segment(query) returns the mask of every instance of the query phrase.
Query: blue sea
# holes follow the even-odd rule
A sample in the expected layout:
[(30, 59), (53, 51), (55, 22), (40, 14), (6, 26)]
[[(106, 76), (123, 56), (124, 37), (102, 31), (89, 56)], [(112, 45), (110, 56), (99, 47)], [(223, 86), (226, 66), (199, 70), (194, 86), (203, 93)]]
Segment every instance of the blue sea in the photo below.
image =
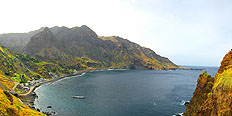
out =
[[(183, 105), (185, 101), (190, 101), (191, 98), (196, 86), (199, 74), (206, 70), (210, 74), (213, 76), (217, 73), (218, 67), (198, 67), (188, 66), (194, 68), (200, 68), (204, 70), (177, 70), (169, 71), (147, 70), (109, 70), (93, 71), (87, 72), (80, 76), (74, 76), (65, 78), (51, 83), (45, 84), (35, 90), (38, 97), (35, 101), (35, 105), (40, 108), (40, 110), (48, 112), (51, 111), (55, 111), (57, 116), (172, 116), (178, 113), (183, 113), (187, 107)], [(75, 99), (71, 96), (85, 96), (85, 99)], [(47, 108), (47, 106), (52, 106), (52, 108)]]

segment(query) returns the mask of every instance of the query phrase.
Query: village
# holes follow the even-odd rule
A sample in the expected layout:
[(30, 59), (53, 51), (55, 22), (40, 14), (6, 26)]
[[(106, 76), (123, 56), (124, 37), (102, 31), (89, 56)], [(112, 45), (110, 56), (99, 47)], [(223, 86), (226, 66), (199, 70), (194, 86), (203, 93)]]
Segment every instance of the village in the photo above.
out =
[[(59, 77), (59, 76), (56, 75), (56, 73), (49, 72), (49, 76), (50, 74), (52, 78), (51, 79), (47, 79), (41, 78), (36, 80), (35, 78), (31, 78), (33, 79), (29, 81), (26, 82), (28, 83), (22, 83), (20, 84), (16, 82), (15, 83), (14, 81), (15, 85), (12, 89), (8, 89), (7, 93), (8, 92), (13, 94), (17, 94), (21, 96), (21, 95), (24, 96), (30, 93), (35, 87), (40, 85), (41, 84), (45, 82), (48, 82)], [(25, 94), (16, 92), (15, 91), (16, 87), (17, 88), (26, 92)]]

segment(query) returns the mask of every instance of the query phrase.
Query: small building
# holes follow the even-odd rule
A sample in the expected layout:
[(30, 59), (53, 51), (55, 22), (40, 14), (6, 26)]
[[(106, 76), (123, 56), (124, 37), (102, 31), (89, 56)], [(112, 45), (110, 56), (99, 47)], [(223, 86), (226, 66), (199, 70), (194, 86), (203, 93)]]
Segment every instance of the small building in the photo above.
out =
[(45, 79), (41, 78), (40, 81), (41, 82), (45, 81)]
[(31, 85), (33, 86), (35, 83), (34, 81), (31, 81), (30, 84)]
[(29, 84), (27, 83), (23, 84), (26, 86), (29, 86)]
[(78, 72), (75, 68), (73, 72), (74, 74), (78, 73)]
[(22, 84), (19, 85), (23, 88), (24, 86), (23, 82)]
[(40, 83), (40, 80), (36, 80), (35, 83)]

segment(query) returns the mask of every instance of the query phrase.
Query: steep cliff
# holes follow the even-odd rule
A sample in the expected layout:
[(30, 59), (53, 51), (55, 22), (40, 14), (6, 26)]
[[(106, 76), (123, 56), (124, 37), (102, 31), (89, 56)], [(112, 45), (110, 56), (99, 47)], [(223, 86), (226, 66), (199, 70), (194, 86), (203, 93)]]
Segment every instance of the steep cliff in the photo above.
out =
[(199, 81), (203, 79), (202, 78), (201, 74), (198, 80), (198, 82), (197, 87), (189, 104), (187, 107), (186, 111), (184, 112), (184, 116), (231, 116), (232, 114), (232, 50), (227, 54), (226, 54), (221, 63), (221, 65), (214, 79), (210, 77), (211, 78), (204, 79), (207, 81)]

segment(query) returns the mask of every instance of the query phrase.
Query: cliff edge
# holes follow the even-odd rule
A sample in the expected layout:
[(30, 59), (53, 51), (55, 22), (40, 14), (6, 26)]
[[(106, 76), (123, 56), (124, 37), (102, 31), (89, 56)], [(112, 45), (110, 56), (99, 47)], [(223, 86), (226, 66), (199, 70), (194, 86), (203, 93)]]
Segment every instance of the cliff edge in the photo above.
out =
[(232, 114), (232, 50), (227, 54), (226, 54), (221, 63), (221, 65), (215, 77), (216, 78), (214, 78), (210, 76), (205, 72), (202, 73), (199, 77), (197, 86), (192, 98), (189, 104), (188, 105), (186, 110), (183, 115), (186, 116), (231, 116)]

